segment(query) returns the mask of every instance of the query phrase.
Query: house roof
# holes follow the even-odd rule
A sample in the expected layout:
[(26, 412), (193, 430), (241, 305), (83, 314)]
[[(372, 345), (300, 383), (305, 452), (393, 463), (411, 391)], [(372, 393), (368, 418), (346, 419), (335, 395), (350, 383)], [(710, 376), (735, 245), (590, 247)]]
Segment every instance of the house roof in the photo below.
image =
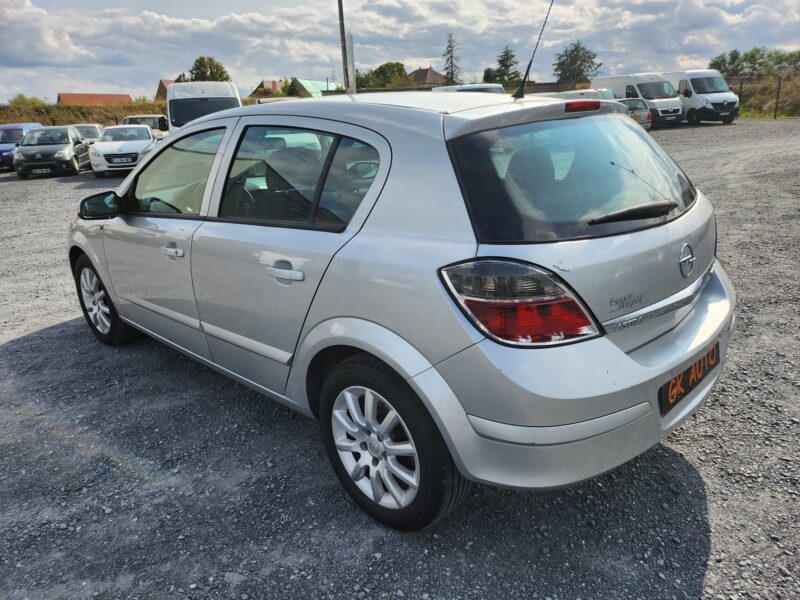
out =
[(89, 105), (122, 104), (134, 102), (132, 98), (129, 94), (112, 94), (90, 93), (58, 93), (57, 104), (76, 105), (76, 106)]
[(342, 85), (336, 82), (329, 82), (317, 80), (295, 78), (299, 85), (312, 97), (318, 98), (323, 96), (322, 91), (342, 89)]
[(415, 84), (441, 84), (446, 83), (446, 77), (442, 74), (434, 70), (430, 67), (422, 69), (424, 68), (417, 69), (409, 73), (409, 77), (413, 80)]
[(163, 79), (162, 78), (159, 82), (160, 87), (162, 85), (165, 87), (175, 82), (175, 80)]

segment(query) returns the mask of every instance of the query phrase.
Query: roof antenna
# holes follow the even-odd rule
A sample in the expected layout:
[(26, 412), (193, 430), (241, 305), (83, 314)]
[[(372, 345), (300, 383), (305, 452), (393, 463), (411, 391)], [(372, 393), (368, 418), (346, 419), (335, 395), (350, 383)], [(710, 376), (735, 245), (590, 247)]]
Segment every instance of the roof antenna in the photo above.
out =
[(551, 10), (554, 2), (554, 0), (551, 1), (538, 38), (530, 60), (528, 64), (523, 78), (519, 88), (515, 92), (512, 97), (516, 99), (522, 99), (525, 95), (525, 87), (536, 51), (542, 36)]

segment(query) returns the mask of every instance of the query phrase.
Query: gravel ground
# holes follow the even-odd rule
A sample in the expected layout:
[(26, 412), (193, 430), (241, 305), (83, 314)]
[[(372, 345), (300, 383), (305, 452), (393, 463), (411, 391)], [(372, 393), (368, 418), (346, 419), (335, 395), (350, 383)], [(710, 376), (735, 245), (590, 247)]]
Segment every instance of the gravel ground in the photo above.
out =
[(653, 133), (717, 207), (720, 237), (718, 254), (738, 289), (738, 323), (727, 366), (714, 393), (696, 415), (662, 444), (611, 473), (572, 489), (534, 495), (477, 486), (460, 510), (438, 526), (415, 534), (401, 534), (378, 526), (348, 500), (327, 462), (316, 425), (149, 339), (124, 347), (106, 348), (94, 340), (80, 315), (63, 248), (67, 223), (82, 196), (110, 185), (89, 175), (19, 181), (12, 175), (0, 175), (0, 435), (0, 598), (535, 598), (539, 599), (800, 598), (800, 441), (800, 343), (800, 205), (800, 120), (782, 120), (668, 129)]

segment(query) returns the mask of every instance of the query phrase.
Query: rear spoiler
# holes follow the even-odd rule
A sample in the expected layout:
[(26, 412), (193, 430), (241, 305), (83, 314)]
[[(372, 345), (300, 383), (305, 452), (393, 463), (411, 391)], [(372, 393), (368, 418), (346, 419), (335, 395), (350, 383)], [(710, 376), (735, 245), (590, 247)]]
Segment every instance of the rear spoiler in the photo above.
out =
[(477, 132), (502, 128), (531, 122), (569, 118), (600, 114), (622, 113), (627, 115), (628, 107), (616, 101), (595, 99), (576, 99), (539, 98), (535, 99), (525, 99), (509, 103), (491, 105), (444, 115), (444, 135), (447, 140)]

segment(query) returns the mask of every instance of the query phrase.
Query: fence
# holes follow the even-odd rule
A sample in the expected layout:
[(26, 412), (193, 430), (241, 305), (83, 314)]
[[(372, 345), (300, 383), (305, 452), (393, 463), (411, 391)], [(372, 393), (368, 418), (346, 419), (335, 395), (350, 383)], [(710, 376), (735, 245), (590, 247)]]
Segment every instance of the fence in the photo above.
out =
[(735, 77), (731, 76), (726, 79), (731, 88), (739, 96), (742, 117), (770, 117), (775, 118), (779, 116), (792, 117), (800, 116), (800, 77)]

